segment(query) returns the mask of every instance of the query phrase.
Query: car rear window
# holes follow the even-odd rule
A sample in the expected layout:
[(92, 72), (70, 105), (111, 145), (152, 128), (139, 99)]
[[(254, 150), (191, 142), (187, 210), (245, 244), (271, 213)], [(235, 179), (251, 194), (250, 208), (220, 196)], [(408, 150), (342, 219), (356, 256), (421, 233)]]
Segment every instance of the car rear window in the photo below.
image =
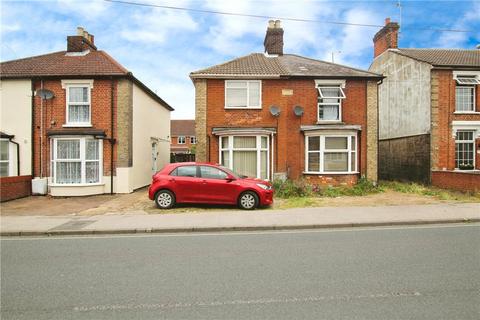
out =
[(226, 179), (228, 175), (223, 171), (213, 167), (205, 166), (200, 166), (200, 170), (201, 176), (202, 178), (211, 179)]
[(169, 174), (172, 176), (194, 177), (196, 177), (196, 166), (179, 166), (181, 167), (178, 167), (173, 171)]

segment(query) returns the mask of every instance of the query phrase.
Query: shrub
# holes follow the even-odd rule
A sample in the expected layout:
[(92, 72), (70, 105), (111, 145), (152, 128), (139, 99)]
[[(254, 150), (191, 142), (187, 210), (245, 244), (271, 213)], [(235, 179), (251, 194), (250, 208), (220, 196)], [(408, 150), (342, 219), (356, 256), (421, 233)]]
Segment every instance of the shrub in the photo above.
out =
[(273, 186), (275, 190), (275, 195), (280, 198), (302, 197), (311, 196), (312, 194), (312, 188), (304, 182), (304, 180), (293, 181), (293, 180), (288, 179), (286, 180), (273, 180)]

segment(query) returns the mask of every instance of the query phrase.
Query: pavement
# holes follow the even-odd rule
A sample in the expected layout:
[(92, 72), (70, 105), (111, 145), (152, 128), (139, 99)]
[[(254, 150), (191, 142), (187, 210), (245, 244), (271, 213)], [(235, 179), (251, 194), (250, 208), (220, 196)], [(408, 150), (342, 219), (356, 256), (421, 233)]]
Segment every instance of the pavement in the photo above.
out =
[(195, 213), (163, 214), (159, 209), (158, 214), (147, 214), (143, 211), (132, 211), (119, 214), (109, 214), (85, 216), (58, 215), (54, 216), (36, 215), (26, 216), (1, 216), (0, 225), (0, 236), (78, 235), (101, 234), (140, 233), (208, 232), (215, 231), (234, 231), (267, 230), (328, 228), (338, 227), (379, 226), (432, 224), (468, 222), (480, 222), (480, 203), (447, 203), (449, 204), (395, 206), (298, 208), (285, 210), (221, 211)]

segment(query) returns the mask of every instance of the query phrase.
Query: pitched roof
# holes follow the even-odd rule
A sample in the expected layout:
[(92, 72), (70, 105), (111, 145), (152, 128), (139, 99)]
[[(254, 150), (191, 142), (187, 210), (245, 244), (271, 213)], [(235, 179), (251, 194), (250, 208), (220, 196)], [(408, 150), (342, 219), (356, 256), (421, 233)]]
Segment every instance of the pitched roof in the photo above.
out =
[(480, 50), (476, 49), (420, 49), (401, 48), (397, 49), (390, 49), (389, 51), (395, 52), (408, 57), (428, 63), (434, 66), (451, 67), (480, 67)]
[(43, 76), (75, 76), (126, 75), (130, 72), (122, 66), (104, 51), (99, 51), (93, 50), (83, 55), (68, 55), (66, 51), (63, 51), (4, 62), (0, 63), (0, 74), (1, 78), (13, 78)]
[(195, 120), (171, 120), (171, 135), (172, 137), (183, 136), (195, 136)]
[(278, 56), (267, 56), (262, 53), (252, 53), (252, 54), (235, 59), (228, 62), (190, 73), (190, 78), (223, 78), (227, 77), (252, 78), (263, 78), (296, 77), (368, 77), (381, 78), (381, 75), (370, 72), (333, 63), (308, 58), (292, 54), (286, 54)]

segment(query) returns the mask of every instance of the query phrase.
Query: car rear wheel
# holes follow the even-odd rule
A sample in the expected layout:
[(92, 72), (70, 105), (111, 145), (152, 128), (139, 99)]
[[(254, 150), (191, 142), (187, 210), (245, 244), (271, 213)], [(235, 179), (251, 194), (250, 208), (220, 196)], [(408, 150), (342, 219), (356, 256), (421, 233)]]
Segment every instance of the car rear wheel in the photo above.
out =
[(252, 210), (258, 207), (259, 201), (258, 195), (254, 192), (250, 191), (246, 191), (240, 195), (238, 202), (238, 204), (241, 209), (248, 210)]
[(158, 208), (163, 209), (167, 209), (172, 208), (175, 204), (175, 195), (171, 192), (167, 190), (161, 190), (156, 193), (155, 198), (155, 202)]

